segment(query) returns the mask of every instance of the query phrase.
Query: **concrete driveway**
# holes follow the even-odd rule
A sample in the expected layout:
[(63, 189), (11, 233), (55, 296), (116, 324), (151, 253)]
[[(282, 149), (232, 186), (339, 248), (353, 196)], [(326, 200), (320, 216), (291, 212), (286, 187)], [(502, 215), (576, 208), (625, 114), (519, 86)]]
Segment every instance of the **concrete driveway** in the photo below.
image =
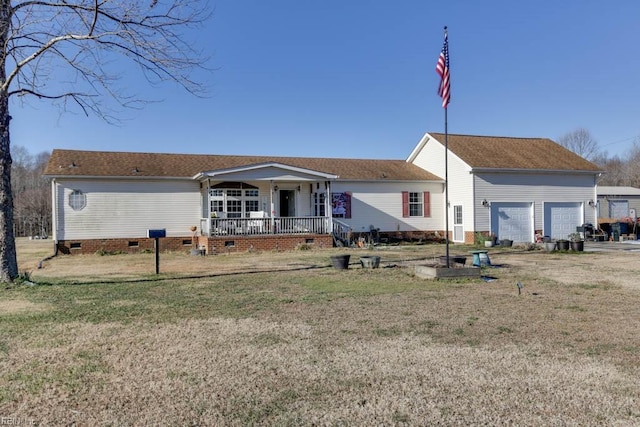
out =
[(640, 251), (640, 240), (636, 240), (632, 241), (616, 242), (605, 241), (601, 242), (597, 242), (585, 241), (584, 248), (585, 251), (597, 252), (602, 251)]

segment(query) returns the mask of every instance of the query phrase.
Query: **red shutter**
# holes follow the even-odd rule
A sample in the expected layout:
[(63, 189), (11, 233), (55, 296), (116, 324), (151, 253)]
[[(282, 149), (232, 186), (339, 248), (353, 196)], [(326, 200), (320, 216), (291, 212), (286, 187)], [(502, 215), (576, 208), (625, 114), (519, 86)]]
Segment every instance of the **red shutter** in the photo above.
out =
[(431, 216), (430, 209), (430, 193), (428, 192), (424, 192), (424, 217), (429, 217)]
[(409, 193), (403, 190), (402, 195), (402, 214), (403, 218), (405, 218), (409, 217)]

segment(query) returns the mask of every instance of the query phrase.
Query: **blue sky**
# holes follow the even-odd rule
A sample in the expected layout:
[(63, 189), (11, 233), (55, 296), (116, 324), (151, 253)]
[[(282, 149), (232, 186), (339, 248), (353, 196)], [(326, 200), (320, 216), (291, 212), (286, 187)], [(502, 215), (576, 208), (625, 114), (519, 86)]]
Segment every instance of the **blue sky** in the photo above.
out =
[(32, 153), (60, 148), (90, 150), (405, 159), (425, 132), (444, 132), (444, 111), (436, 92), (439, 78), (434, 69), (443, 40), (443, 25), (449, 27), (452, 97), (448, 113), (449, 133), (555, 138), (581, 127), (587, 128), (608, 154), (624, 156), (640, 133), (640, 24), (640, 2), (633, 0), (610, 2), (586, 0), (497, 1), (351, 0), (216, 0), (212, 19), (199, 31), (191, 35), (210, 58), (211, 74), (199, 74), (209, 85), (209, 96), (197, 99), (171, 84), (153, 88), (148, 85), (135, 70), (123, 61), (121, 86), (148, 99), (162, 100), (139, 111), (121, 111), (122, 125), (112, 126), (79, 113), (63, 114), (45, 102), (30, 100), (26, 103), (11, 102), (13, 144), (24, 146)]

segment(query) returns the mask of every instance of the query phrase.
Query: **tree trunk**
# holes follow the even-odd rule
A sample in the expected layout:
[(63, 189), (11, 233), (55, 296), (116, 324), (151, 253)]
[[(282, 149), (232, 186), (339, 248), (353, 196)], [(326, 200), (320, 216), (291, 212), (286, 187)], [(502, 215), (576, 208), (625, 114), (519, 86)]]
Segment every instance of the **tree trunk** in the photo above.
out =
[(9, 123), (11, 118), (9, 112), (9, 100), (8, 89), (5, 85), (7, 79), (6, 72), (6, 58), (7, 38), (11, 21), (11, 1), (3, 0), (0, 3), (0, 45), (4, 49), (0, 58), (0, 82), (3, 88), (0, 92), (0, 282), (11, 282), (18, 276), (18, 272), (13, 220), (13, 202), (11, 182), (11, 170), (12, 160), (10, 150), (10, 142)]
[[(0, 282), (11, 282), (18, 276), (18, 272), (15, 241), (13, 227), (13, 201), (11, 183), (11, 167), (12, 161), (10, 151), (10, 138), (9, 127), (10, 117), (9, 112), (8, 97), (6, 93), (0, 93)], [(4, 74), (4, 71), (0, 71), (0, 74)]]

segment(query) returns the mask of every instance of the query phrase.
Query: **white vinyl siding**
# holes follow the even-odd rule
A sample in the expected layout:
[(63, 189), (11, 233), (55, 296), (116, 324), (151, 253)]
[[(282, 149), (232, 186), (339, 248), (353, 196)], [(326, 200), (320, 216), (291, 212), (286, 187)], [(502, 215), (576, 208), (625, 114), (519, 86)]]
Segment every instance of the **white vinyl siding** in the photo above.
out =
[[(351, 206), (352, 218), (339, 220), (350, 225), (354, 232), (369, 231), (370, 225), (383, 231), (424, 231), (443, 230), (442, 221), (443, 207), (442, 200), (442, 184), (431, 182), (333, 182), (331, 192), (351, 192)], [(425, 191), (430, 193), (430, 217), (419, 216), (403, 218), (402, 211), (402, 191), (421, 193), (421, 197)]]
[[(449, 201), (449, 206), (459, 205), (463, 207), (463, 228), (467, 231), (473, 231), (474, 219), (473, 196), (473, 176), (469, 166), (453, 153), (449, 152), (447, 159), (448, 166), (447, 170)], [(444, 180), (445, 176), (445, 150), (443, 145), (434, 140), (429, 140), (413, 161), (414, 164), (436, 175)], [(444, 230), (445, 226), (445, 218), (443, 214), (440, 220), (440, 229)], [(451, 209), (449, 211), (449, 224), (453, 224), (453, 213)], [(444, 190), (441, 190), (442, 198), (442, 204), (444, 207)], [(436, 199), (432, 196), (432, 201)]]
[[(199, 226), (200, 222), (201, 200), (199, 183), (191, 181), (147, 180), (59, 180), (55, 184), (57, 206), (56, 231), (56, 238), (60, 240), (108, 238), (139, 238), (146, 237), (147, 229), (167, 229), (167, 236), (190, 236), (190, 226)], [(86, 206), (81, 211), (75, 211), (68, 207), (68, 196), (75, 190), (82, 191), (86, 196)]]
[[(476, 230), (488, 230), (491, 222), (491, 209), (482, 207), (482, 201), (486, 199), (489, 204), (507, 202), (520, 202), (533, 203), (534, 230), (544, 230), (544, 204), (551, 202), (569, 202), (585, 204), (594, 198), (594, 179), (593, 175), (567, 174), (519, 173), (480, 173), (475, 176), (475, 195), (474, 204), (476, 212)], [(584, 223), (596, 223), (595, 209), (587, 209), (584, 213)], [(488, 231), (497, 232), (497, 229)]]

